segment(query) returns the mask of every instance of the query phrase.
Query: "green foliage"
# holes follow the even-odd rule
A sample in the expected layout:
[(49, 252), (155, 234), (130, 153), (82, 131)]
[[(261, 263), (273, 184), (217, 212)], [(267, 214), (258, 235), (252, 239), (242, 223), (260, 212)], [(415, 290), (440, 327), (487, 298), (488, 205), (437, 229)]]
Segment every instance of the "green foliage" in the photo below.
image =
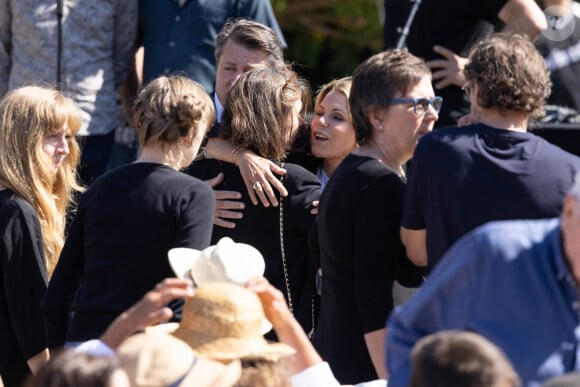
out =
[(295, 63), (295, 69), (310, 81), (314, 89), (331, 79), (350, 75), (357, 65), (371, 55), (381, 50), (383, 46), (382, 27), (379, 18), (379, 12), (383, 11), (376, 6), (379, 2), (382, 6), (382, 0), (334, 0), (273, 0), (272, 3), (288, 43), (288, 48), (285, 54), (287, 60)]

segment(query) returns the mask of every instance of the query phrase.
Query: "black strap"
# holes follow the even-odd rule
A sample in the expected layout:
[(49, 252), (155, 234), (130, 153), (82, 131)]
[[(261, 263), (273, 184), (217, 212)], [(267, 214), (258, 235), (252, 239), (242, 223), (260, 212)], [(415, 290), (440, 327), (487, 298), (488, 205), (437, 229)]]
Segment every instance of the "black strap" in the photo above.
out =
[(63, 10), (63, 6), (64, 0), (57, 0), (56, 17), (57, 15), (57, 53), (56, 76), (56, 85), (59, 90), (62, 90), (61, 74), (62, 52), (62, 28)]

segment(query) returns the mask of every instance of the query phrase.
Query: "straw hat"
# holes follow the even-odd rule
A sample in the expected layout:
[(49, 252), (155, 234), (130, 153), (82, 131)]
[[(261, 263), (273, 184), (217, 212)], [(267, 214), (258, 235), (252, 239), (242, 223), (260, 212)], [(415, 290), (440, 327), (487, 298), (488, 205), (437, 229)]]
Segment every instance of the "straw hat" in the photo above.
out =
[(168, 256), (170, 264), (177, 277), (182, 278), (192, 279), (197, 286), (214, 281), (226, 281), (243, 285), (253, 279), (263, 276), (265, 269), (265, 260), (259, 251), (251, 245), (240, 243), (235, 243), (231, 238), (225, 237), (218, 241), (216, 245), (210, 246), (202, 251), (188, 248), (174, 248), (168, 251)]
[(236, 359), (245, 360), (259, 360), (276, 361), (281, 358), (295, 353), (294, 349), (284, 343), (268, 343), (262, 335), (262, 323), (265, 319), (261, 303), (256, 294), (241, 286), (226, 282), (211, 282), (197, 288), (193, 297), (186, 301), (183, 312), (183, 318), (177, 329), (173, 333), (176, 337), (186, 342), (201, 356), (214, 360), (225, 362)]
[(205, 387), (231, 387), (237, 382), (241, 374), (241, 366), (239, 361), (233, 361), (226, 365), (197, 357), (190, 347), (182, 341), (166, 333), (149, 331), (145, 333), (140, 333), (126, 339), (118, 349), (118, 355), (123, 369), (127, 372), (132, 387), (188, 386)]

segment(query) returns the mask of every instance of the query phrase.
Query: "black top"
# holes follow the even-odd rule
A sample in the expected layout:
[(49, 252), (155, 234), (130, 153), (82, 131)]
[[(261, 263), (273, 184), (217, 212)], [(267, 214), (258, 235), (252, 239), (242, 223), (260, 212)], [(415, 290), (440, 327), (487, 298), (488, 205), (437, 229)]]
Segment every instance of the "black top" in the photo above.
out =
[[(411, 53), (428, 61), (442, 58), (432, 50), (434, 45), (440, 45), (449, 49), (462, 57), (467, 57), (472, 45), (491, 33), (498, 20), (498, 13), (508, 0), (423, 0), (418, 9), (406, 40), (406, 46)], [(441, 90), (436, 90), (436, 94), (443, 97), (444, 102), (435, 127), (442, 127), (456, 124), (458, 118), (469, 112), (469, 100), (461, 89), (456, 86), (449, 86)], [(404, 27), (411, 10), (415, 3), (410, 1), (390, 0), (384, 0), (385, 8), (385, 48), (395, 48), (400, 34), (397, 29)]]
[(41, 310), (41, 300), (46, 291), (47, 279), (40, 225), (37, 215), (31, 205), (8, 189), (0, 191), (0, 311), (0, 374), (6, 387), (20, 387), (23, 380), (30, 372), (26, 361), (47, 347), (47, 343)]
[[(282, 200), (285, 255), (294, 310), (294, 314), (306, 332), (312, 328), (312, 298), (315, 292), (314, 267), (308, 256), (307, 237), (315, 217), (310, 213), (313, 201), (319, 199), (320, 193), (318, 180), (314, 175), (297, 165), (287, 163), (283, 165), (287, 172), (284, 178), (284, 185), (288, 191), (288, 196)], [(243, 218), (236, 221), (236, 227), (232, 229), (214, 226), (212, 237), (212, 244), (227, 236), (237, 242), (250, 244), (261, 252), (266, 262), (265, 277), (287, 296), (286, 284), (282, 262), (280, 240), (280, 212), (278, 207), (265, 207), (261, 205), (254, 206), (249, 199), (245, 185), (238, 168), (233, 164), (216, 160), (202, 160), (194, 162), (190, 167), (189, 173), (204, 180), (214, 177), (221, 171), (224, 175), (224, 182), (215, 188), (221, 190), (231, 190), (240, 192), (246, 207), (243, 212)]]
[[(81, 198), (77, 215), (73, 222), (57, 267), (49, 285), (45, 303), (51, 346), (62, 345), (66, 335), (66, 341), (83, 341), (99, 337), (116, 316), (136, 302), (162, 279), (174, 276), (167, 259), (167, 251), (174, 247), (187, 247), (201, 250), (209, 246), (215, 206), (214, 192), (206, 183), (166, 166), (150, 163), (133, 163), (114, 169), (95, 181)], [(79, 289), (72, 306), (73, 316), (67, 328), (67, 306)]]
[(443, 129), (426, 135), (419, 141), (410, 170), (402, 224), (408, 229), (427, 229), (427, 250), (430, 267), (434, 266), (453, 243), (467, 232), (484, 223), (494, 220), (545, 218), (559, 216), (564, 196), (572, 186), (575, 172), (580, 169), (580, 158), (564, 151), (541, 138), (530, 133), (498, 129), (481, 124), (464, 127)]
[(398, 175), (374, 159), (350, 154), (345, 158), (333, 174), (320, 200), (318, 222), (322, 275), (322, 291), (319, 321), (314, 337), (314, 343), (322, 358), (328, 361), (337, 379), (343, 384), (352, 384), (377, 378), (364, 339), (364, 334), (384, 328), (388, 316), (393, 307), (392, 287), (397, 275), (398, 260), (406, 259), (404, 248), (399, 237), (399, 229), (405, 183)]

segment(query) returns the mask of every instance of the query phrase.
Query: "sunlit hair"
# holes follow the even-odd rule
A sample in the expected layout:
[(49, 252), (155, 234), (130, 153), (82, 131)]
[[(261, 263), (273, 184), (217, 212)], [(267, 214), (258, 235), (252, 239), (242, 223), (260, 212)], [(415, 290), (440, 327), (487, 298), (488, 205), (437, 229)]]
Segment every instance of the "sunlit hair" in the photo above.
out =
[(545, 62), (532, 43), (525, 36), (508, 33), (497, 33), (486, 38), (475, 45), (471, 50), (468, 63), (465, 67), (464, 72), (467, 81), (478, 85), (477, 103), (482, 107), (496, 109), (503, 111), (512, 111), (526, 113), (532, 118), (543, 116), (543, 107), (551, 89), (551, 83)]
[(352, 78), (351, 76), (333, 80), (321, 86), (315, 99), (315, 108), (319, 106), (319, 105), (330, 92), (335, 91), (345, 96), (347, 101), (347, 105), (346, 106), (348, 117), (345, 117), (352, 123), (352, 119), (350, 110), (350, 106), (348, 102), (352, 84)]
[(382, 107), (388, 107), (392, 99), (397, 96), (405, 96), (406, 92), (419, 83), (423, 78), (431, 76), (431, 72), (423, 60), (404, 50), (388, 50), (372, 56), (357, 67), (353, 73), (352, 84), (349, 100), (352, 118), (358, 144), (362, 145), (369, 140), (373, 132), (373, 127), (369, 118), (369, 108)]
[(221, 29), (216, 38), (215, 58), (218, 63), (223, 51), (223, 47), (229, 39), (250, 49), (255, 50), (261, 50), (267, 54), (267, 61), (268, 67), (283, 67), (284, 65), (282, 44), (278, 36), (274, 30), (269, 27), (262, 24), (246, 18), (229, 19)]
[(159, 144), (163, 146), (170, 146), (176, 144), (182, 138), (194, 131), (194, 138), (199, 134), (204, 135), (215, 120), (215, 110), (210, 97), (202, 86), (188, 77), (177, 75), (159, 77), (153, 80), (142, 89), (135, 102), (134, 113), (140, 147), (152, 144)]
[(292, 384), (290, 380), (291, 374), (289, 370), (288, 363), (285, 359), (281, 359), (275, 362), (263, 360), (246, 360), (242, 361), (242, 373), (239, 379), (233, 387), (291, 387)]
[[(77, 170), (80, 152), (75, 136), (81, 125), (81, 113), (72, 101), (56, 90), (37, 86), (28, 86), (10, 91), (0, 102), (0, 184), (12, 190), (19, 196), (31, 204), (40, 221), (46, 266), (50, 277), (56, 264), (64, 243), (64, 233), (66, 213), (73, 201), (73, 190), (82, 191), (77, 179)], [(43, 151), (43, 142), (46, 137), (62, 129), (65, 123), (72, 134), (68, 141), (69, 153), (55, 172), (54, 160)]]
[(74, 387), (78, 386), (89, 387), (109, 387), (114, 373), (121, 369), (116, 357), (95, 356), (90, 354), (68, 350), (64, 350), (55, 356), (51, 356), (51, 360), (42, 366), (38, 372), (27, 381), (24, 387)]
[(472, 332), (453, 330), (434, 333), (419, 340), (413, 348), (411, 355), (412, 372), (409, 387), (445, 387), (452, 386), (475, 387), (496, 387), (505, 386), (507, 381), (515, 386), (520, 384), (520, 379), (502, 350), (481, 335)]
[(291, 130), (288, 124), (295, 103), (301, 99), (303, 103), (303, 111), (308, 108), (307, 104), (311, 97), (307, 84), (290, 69), (264, 69), (252, 70), (242, 74), (229, 91), (222, 116), (220, 134), (224, 138), (231, 139), (236, 149), (248, 149), (262, 157), (277, 160), (284, 159)]

